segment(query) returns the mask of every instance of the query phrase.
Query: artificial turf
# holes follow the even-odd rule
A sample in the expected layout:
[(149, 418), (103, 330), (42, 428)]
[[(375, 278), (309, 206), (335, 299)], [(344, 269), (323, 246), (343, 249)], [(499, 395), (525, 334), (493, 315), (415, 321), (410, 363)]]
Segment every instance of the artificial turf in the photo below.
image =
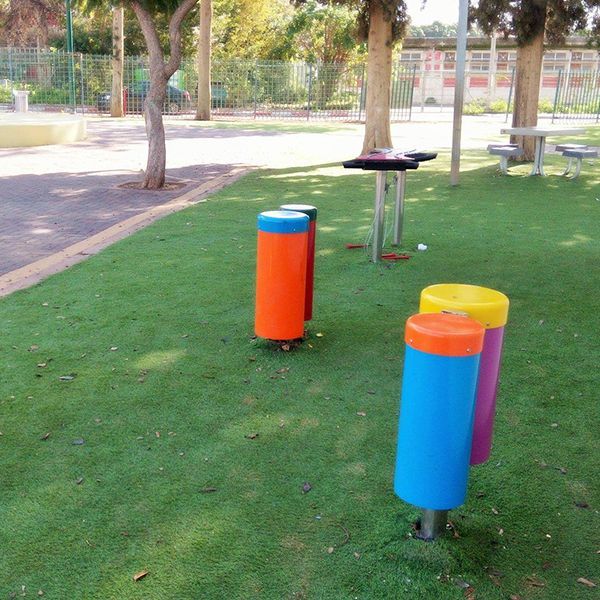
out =
[[(404, 244), (411, 260), (373, 265), (363, 250), (346, 250), (345, 244), (365, 241), (372, 218), (373, 174), (346, 172), (337, 165), (255, 172), (201, 204), (164, 219), (65, 272), (0, 301), (2, 379), (0, 397), (0, 597), (136, 599), (365, 598), (588, 599), (597, 594), (598, 530), (598, 402), (597, 367), (600, 165), (586, 166), (578, 180), (524, 177), (527, 165), (514, 166), (510, 177), (497, 176), (492, 159), (482, 153), (466, 153), (460, 187), (449, 187), (447, 155), (408, 174)], [(413, 539), (413, 525), (420, 513), (394, 496), (392, 484), (406, 317), (418, 311), (419, 292), (427, 285), (442, 282), (470, 283), (498, 289), (510, 297), (493, 451), (489, 462), (471, 470), (467, 503), (449, 514), (454, 528), (434, 544)], [(314, 312), (305, 343), (289, 352), (253, 337), (256, 213), (290, 202), (311, 203), (319, 207)], [(550, 157), (548, 171), (560, 171), (561, 157)]]

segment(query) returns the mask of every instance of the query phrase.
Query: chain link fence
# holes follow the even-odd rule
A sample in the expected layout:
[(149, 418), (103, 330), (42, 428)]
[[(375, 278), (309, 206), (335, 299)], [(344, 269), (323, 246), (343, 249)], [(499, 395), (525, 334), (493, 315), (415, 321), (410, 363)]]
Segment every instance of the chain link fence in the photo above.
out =
[[(366, 64), (313, 64), (293, 62), (241, 60), (213, 60), (211, 77), (212, 118), (363, 122), (365, 118), (366, 80)], [(111, 57), (39, 51), (34, 49), (0, 48), (0, 110), (10, 111), (14, 108), (13, 90), (27, 90), (30, 110), (69, 111), (87, 114), (109, 114), (112, 73)], [(409, 121), (414, 108), (450, 107), (454, 101), (455, 71), (426, 70), (423, 64), (398, 63), (393, 64), (391, 98), (391, 121)], [(540, 90), (540, 112), (552, 114), (552, 119), (600, 121), (600, 72), (587, 70), (543, 73)], [(514, 78), (512, 73), (489, 73), (469, 70), (465, 75), (465, 115), (491, 111), (508, 113), (510, 109)], [(197, 69), (194, 59), (185, 59), (171, 80), (164, 113), (191, 118), (195, 115), (197, 103)], [(148, 62), (145, 57), (126, 57), (124, 72), (126, 114), (141, 114), (149, 80)]]
[[(213, 60), (211, 77), (212, 111), (214, 117), (290, 120), (326, 120), (363, 121), (365, 114), (366, 80), (366, 65), (296, 63), (279, 61)], [(0, 108), (12, 110), (12, 90), (28, 90), (30, 110), (69, 110), (74, 112), (108, 114), (110, 110), (111, 57), (4, 48), (0, 48)], [(165, 113), (189, 117), (195, 114), (197, 102), (197, 73), (195, 60), (185, 59), (169, 83)], [(124, 72), (124, 102), (127, 114), (141, 114), (149, 80), (148, 60), (144, 57), (126, 57)], [(415, 70), (397, 64), (393, 72), (391, 117), (394, 122), (410, 120)]]

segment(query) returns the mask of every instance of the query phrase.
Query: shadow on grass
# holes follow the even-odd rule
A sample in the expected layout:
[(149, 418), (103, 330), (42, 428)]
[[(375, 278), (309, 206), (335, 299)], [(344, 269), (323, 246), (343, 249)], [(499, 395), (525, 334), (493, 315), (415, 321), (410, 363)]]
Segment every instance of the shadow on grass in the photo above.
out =
[[(321, 598), (465, 597), (456, 581), (466, 581), (486, 600), (530, 593), (532, 577), (555, 597), (578, 597), (577, 577), (591, 575), (595, 549), (588, 535), (594, 515), (574, 502), (596, 503), (593, 430), (588, 417), (594, 414), (594, 338), (597, 249), (597, 166), (575, 183), (558, 178), (496, 177), (492, 163), (475, 154), (463, 158), (474, 167), (462, 174), (460, 187), (450, 188), (444, 160), (408, 175), (404, 247), (413, 257), (401, 263), (371, 265), (363, 252), (344, 248), (346, 242), (364, 239), (372, 218), (374, 175), (344, 171), (339, 165), (255, 172), (196, 207), (167, 218), (72, 269), (0, 302), (4, 334), (3, 354), (0, 519), (0, 543), (12, 550), (0, 557), (0, 594), (33, 588), (58, 597), (137, 598)], [(472, 471), (467, 503), (450, 514), (459, 536), (427, 545), (409, 537), (419, 511), (393, 497), (392, 480), (405, 318), (417, 311), (420, 289), (443, 280), (475, 283), (504, 291), (511, 300), (492, 460)], [(314, 316), (306, 343), (291, 354), (252, 339), (256, 213), (298, 200), (319, 206)], [(150, 575), (134, 584), (132, 574), (144, 570)], [(429, 244), (427, 252), (412, 252), (419, 241)]]

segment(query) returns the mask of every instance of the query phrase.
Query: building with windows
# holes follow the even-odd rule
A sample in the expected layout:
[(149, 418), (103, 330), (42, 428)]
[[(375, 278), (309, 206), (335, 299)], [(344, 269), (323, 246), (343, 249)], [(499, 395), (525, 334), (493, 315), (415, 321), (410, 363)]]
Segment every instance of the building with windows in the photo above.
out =
[[(398, 56), (400, 64), (415, 71), (415, 81), (413, 105), (448, 105), (453, 103), (455, 80), (456, 38), (406, 38)], [(480, 100), (488, 104), (498, 100), (508, 100), (512, 89), (514, 69), (516, 65), (517, 48), (514, 39), (470, 37), (467, 40), (465, 102)], [(565, 47), (548, 49), (544, 54), (543, 69), (540, 85), (540, 99), (552, 101), (561, 76), (576, 73), (600, 73), (600, 51), (587, 47), (585, 38), (572, 37), (567, 39)]]

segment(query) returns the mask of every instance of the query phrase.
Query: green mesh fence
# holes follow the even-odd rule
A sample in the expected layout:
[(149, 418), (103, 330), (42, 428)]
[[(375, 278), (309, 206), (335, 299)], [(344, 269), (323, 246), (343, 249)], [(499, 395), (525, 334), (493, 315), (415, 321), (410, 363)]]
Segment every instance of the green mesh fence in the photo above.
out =
[[(366, 73), (365, 65), (291, 63), (280, 61), (213, 60), (211, 77), (212, 112), (214, 117), (289, 120), (329, 120), (362, 121), (365, 115)], [(57, 52), (44, 52), (31, 49), (0, 48), (0, 109), (13, 110), (13, 90), (28, 90), (30, 110), (69, 110), (74, 112), (110, 114), (111, 57)], [(197, 66), (193, 59), (185, 59), (170, 81), (164, 112), (189, 117), (195, 114), (197, 102)], [(148, 85), (148, 63), (146, 57), (126, 57), (124, 69), (125, 104), (127, 114), (141, 114)], [(393, 69), (391, 117), (393, 121), (410, 120), (414, 70), (397, 64)]]

